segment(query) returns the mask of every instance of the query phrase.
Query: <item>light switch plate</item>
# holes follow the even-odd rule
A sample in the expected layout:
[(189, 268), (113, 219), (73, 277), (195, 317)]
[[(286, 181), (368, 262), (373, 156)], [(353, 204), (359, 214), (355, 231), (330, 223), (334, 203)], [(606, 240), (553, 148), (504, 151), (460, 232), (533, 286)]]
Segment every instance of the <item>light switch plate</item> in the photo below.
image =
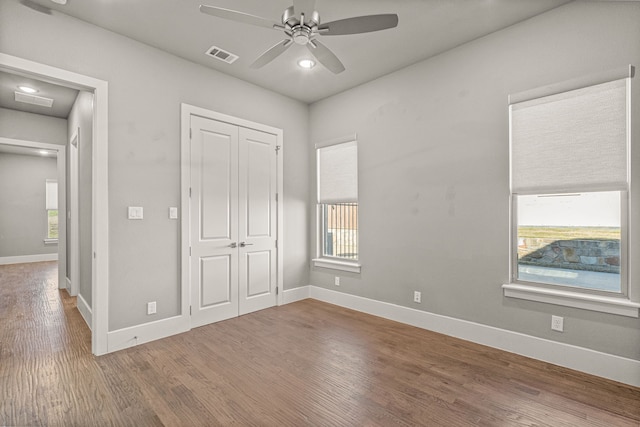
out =
[(128, 219), (139, 219), (139, 220), (143, 219), (143, 207), (130, 207), (132, 206), (128, 207)]
[(176, 207), (169, 207), (169, 219), (178, 219), (178, 208)]

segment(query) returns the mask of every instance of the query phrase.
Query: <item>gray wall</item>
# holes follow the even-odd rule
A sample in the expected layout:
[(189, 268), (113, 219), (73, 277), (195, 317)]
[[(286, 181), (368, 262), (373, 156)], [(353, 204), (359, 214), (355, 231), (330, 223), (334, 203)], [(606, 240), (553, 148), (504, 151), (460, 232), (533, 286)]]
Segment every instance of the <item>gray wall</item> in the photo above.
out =
[[(92, 275), (92, 154), (93, 124), (93, 94), (85, 91), (80, 91), (68, 118), (68, 134), (71, 138), (79, 128), (78, 153), (78, 185), (79, 249), (79, 293), (90, 307), (92, 303), (92, 289), (91, 285)], [(67, 245), (67, 260), (70, 260), (70, 245)], [(69, 208), (70, 196), (66, 199)], [(66, 232), (69, 236), (69, 226)]]
[[(287, 226), (284, 239), (285, 289), (308, 284), (308, 198), (309, 178), (308, 107), (304, 104), (184, 60), (62, 14), (45, 15), (20, 5), (17, 0), (0, 1), (0, 51), (109, 81), (109, 197), (110, 259), (109, 329), (113, 330), (173, 316), (179, 312), (180, 271), (179, 266), (180, 242), (179, 221), (167, 219), (168, 206), (180, 206), (180, 103), (186, 103), (284, 129), (284, 217)], [(127, 221), (127, 206), (144, 206), (145, 220)], [(147, 301), (157, 301), (158, 315), (146, 316)], [(55, 37), (42, 37), (41, 34), (55, 34)]]
[[(48, 143), (62, 145), (66, 145), (67, 135), (67, 120), (53, 117), (2, 108), (0, 108), (0, 137), (30, 141)], [(0, 29), (0, 40), (2, 40), (2, 33)]]
[(57, 162), (55, 158), (3, 153), (0, 153), (0, 257), (33, 255), (57, 253), (58, 245), (45, 245), (44, 240), (47, 236), (47, 214), (45, 202), (45, 183), (47, 179), (57, 180)]
[[(507, 98), (508, 94), (629, 64), (640, 66), (640, 4), (574, 2), (397, 72), (311, 105), (310, 144), (350, 134), (358, 133), (359, 151), (360, 255), (363, 273), (352, 275), (313, 268), (310, 279), (312, 285), (532, 335), (640, 360), (640, 320), (502, 297), (501, 285), (508, 282), (509, 242), (509, 154)], [(550, 314), (565, 316), (565, 332), (561, 334), (550, 331)], [(422, 290), (422, 304), (412, 303), (413, 290)], [(310, 227), (313, 238), (309, 249), (315, 252), (315, 217)], [(310, 204), (315, 203), (315, 182), (309, 184)], [(340, 288), (333, 286), (333, 275), (342, 276)], [(312, 149), (308, 162), (314, 166)]]

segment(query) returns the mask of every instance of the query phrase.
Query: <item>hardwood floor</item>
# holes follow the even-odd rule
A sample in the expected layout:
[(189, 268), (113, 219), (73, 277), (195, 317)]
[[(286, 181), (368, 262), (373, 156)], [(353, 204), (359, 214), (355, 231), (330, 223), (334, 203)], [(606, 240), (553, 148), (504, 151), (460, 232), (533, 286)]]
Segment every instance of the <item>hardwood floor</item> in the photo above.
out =
[(621, 384), (309, 299), (203, 327), (180, 335), (99, 357), (90, 355), (90, 332), (75, 307), (75, 299), (57, 289), (55, 262), (0, 266), (0, 425), (98, 426), (103, 425), (164, 426), (235, 425), (286, 426), (387, 426), (392, 425), (473, 426), (640, 426), (640, 389)]

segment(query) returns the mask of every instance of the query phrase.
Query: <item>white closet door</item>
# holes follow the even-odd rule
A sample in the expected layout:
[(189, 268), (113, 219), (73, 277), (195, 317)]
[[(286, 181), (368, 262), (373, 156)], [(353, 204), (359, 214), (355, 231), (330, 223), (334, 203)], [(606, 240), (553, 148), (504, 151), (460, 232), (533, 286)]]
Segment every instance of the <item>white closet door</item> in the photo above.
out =
[(240, 127), (239, 138), (240, 149), (239, 162), (239, 240), (239, 314), (244, 314), (276, 305), (277, 267), (276, 235), (277, 230), (276, 189), (276, 135)]
[(192, 116), (191, 123), (191, 205), (190, 209), (191, 239), (191, 322), (194, 327), (238, 316), (238, 220), (238, 127), (208, 119)]
[(190, 166), (191, 170), (190, 229), (191, 253), (191, 325), (195, 327), (223, 320), (276, 305), (277, 267), (276, 136), (270, 134), (192, 115)]

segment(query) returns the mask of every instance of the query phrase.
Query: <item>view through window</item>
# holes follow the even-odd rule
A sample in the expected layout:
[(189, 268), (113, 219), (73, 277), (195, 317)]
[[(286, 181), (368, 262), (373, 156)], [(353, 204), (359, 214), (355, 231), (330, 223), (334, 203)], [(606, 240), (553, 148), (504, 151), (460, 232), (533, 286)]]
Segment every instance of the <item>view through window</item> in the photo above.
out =
[(618, 191), (601, 192), (541, 195), (516, 195), (517, 223), (517, 276), (519, 280), (618, 293), (622, 291), (620, 275), (621, 243), (621, 202), (622, 192)]
[(45, 200), (47, 216), (47, 239), (59, 239), (58, 224), (58, 185), (56, 180), (46, 180), (46, 202)]
[(343, 258), (351, 260), (358, 260), (358, 203), (338, 203), (336, 204), (322, 204), (322, 222), (323, 256)]

